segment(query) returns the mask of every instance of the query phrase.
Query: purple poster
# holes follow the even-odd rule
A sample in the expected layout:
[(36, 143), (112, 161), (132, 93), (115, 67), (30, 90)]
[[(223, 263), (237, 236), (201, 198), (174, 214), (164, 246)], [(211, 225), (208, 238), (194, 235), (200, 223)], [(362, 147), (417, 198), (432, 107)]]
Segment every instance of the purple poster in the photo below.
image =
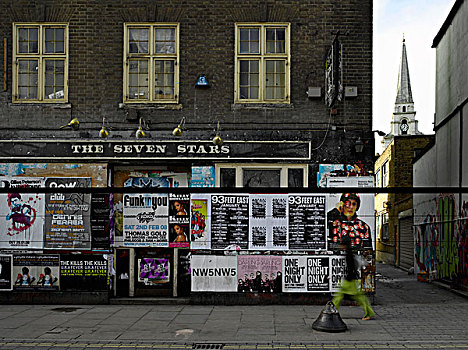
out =
[(143, 258), (138, 260), (139, 268), (139, 272), (138, 281), (142, 282), (146, 285), (151, 285), (170, 282), (170, 267), (169, 260), (164, 258)]

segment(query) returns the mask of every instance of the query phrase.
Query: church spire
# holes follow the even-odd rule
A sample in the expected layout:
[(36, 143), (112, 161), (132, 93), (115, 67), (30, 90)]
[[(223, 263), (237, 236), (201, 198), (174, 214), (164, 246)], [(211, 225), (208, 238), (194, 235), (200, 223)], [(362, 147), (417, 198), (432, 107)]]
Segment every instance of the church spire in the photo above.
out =
[(404, 103), (407, 104), (413, 102), (410, 79), (408, 65), (406, 49), (405, 40), (403, 36), (402, 53), (400, 67), (398, 81), (397, 94), (395, 103), (398, 104)]
[(391, 124), (391, 131), (383, 138), (382, 143), (385, 149), (391, 142), (394, 136), (415, 135), (419, 135), (423, 134), (418, 129), (418, 122), (415, 118), (416, 113), (414, 109), (414, 105), (409, 74), (405, 40), (403, 36), (402, 53), (399, 72), (397, 92)]

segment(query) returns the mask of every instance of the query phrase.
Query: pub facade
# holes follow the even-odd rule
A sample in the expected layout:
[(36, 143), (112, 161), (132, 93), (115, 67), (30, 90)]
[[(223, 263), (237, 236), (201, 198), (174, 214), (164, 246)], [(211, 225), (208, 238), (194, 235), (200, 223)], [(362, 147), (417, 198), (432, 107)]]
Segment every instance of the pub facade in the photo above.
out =
[[(217, 1), (208, 5), (199, 0), (155, 2), (105, 1), (85, 5), (70, 1), (21, 1), (1, 2), (4, 69), (0, 76), (4, 86), (0, 94), (0, 178), (2, 182), (0, 258), (11, 274), (0, 283), (2, 301), (108, 302), (117, 297), (185, 297), (201, 303), (205, 295), (219, 293), (239, 301), (238, 294), (265, 295), (313, 295), (333, 292), (340, 274), (341, 255), (335, 248), (327, 213), (343, 198), (320, 188), (327, 186), (370, 187), (374, 145), (372, 126), (372, 1), (344, 2), (282, 1)], [(359, 197), (363, 221), (369, 220), (370, 233), (355, 244), (359, 251), (373, 253), (372, 226), (373, 210), (365, 193)]]

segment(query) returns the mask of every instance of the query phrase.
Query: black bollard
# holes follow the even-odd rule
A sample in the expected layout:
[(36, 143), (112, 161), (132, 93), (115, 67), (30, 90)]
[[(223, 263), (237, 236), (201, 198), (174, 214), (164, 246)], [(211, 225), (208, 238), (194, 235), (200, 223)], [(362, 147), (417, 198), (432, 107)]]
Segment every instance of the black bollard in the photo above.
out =
[(343, 321), (339, 313), (335, 307), (332, 301), (329, 301), (321, 312), (319, 316), (315, 321), (312, 326), (312, 328), (318, 331), (331, 332), (343, 332), (347, 330), (347, 326)]

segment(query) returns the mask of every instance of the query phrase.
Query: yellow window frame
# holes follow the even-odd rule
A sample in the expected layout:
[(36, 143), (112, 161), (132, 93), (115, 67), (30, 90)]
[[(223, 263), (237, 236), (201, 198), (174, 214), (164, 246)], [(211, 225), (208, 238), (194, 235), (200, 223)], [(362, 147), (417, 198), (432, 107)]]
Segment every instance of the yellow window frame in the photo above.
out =
[[(12, 80), (12, 103), (68, 103), (68, 74), (69, 52), (69, 27), (68, 23), (42, 22), (19, 22), (13, 24), (13, 43)], [(64, 60), (64, 97), (61, 99), (45, 99), (45, 60)], [(19, 90), (18, 85), (19, 81), (18, 74), (20, 60), (38, 60), (37, 89), (37, 99), (19, 99)], [(64, 53), (45, 53), (45, 30), (51, 28), (60, 28), (64, 30)], [(24, 28), (29, 29), (38, 29), (38, 53), (19, 53), (19, 30)]]
[[(234, 103), (259, 103), (290, 104), (290, 23), (235, 23), (235, 61), (234, 84)], [(285, 99), (266, 99), (266, 60), (285, 60)], [(257, 99), (240, 99), (240, 62), (246, 60), (258, 60), (259, 64), (259, 91)], [(252, 29), (259, 28), (259, 44), (260, 48), (259, 53), (240, 53), (240, 29)], [(267, 43), (266, 36), (267, 29), (285, 29), (285, 53), (266, 53), (266, 47)]]
[[(179, 23), (124, 23), (124, 41), (123, 64), (123, 102), (127, 104), (140, 104), (144, 103), (149, 104), (155, 103), (164, 104), (175, 104), (179, 102), (179, 36), (180, 28)], [(148, 61), (148, 99), (130, 99), (129, 90), (129, 62), (133, 59), (144, 59)], [(174, 99), (157, 99), (155, 92), (155, 61), (162, 60), (174, 61)], [(166, 53), (159, 54), (155, 52), (155, 29), (175, 29), (175, 50), (174, 54)], [(148, 53), (129, 53), (129, 29), (148, 29)]]

